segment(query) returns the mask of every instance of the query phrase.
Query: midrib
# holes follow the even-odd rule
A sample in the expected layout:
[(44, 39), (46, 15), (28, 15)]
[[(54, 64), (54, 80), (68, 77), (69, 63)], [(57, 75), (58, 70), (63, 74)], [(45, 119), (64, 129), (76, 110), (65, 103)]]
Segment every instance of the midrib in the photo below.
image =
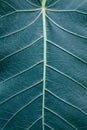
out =
[(46, 63), (47, 61), (46, 56), (47, 58), (46, 53), (47, 47), (46, 42), (46, 38), (47, 40), (46, 35), (46, 9), (45, 4), (46, 6), (46, 0), (43, 0), (42, 3), (42, 13), (43, 25), (43, 29), (44, 43), (44, 59), (43, 72), (43, 95), (42, 108), (42, 126), (43, 128), (42, 129), (44, 130), (44, 115), (45, 101), (45, 95), (46, 81)]

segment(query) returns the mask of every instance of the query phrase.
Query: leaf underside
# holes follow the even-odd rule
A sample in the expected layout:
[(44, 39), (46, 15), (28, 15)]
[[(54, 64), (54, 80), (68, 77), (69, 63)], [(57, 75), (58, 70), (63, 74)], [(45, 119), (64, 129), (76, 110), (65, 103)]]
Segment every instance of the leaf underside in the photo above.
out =
[(87, 1), (85, 0), (21, 0), (0, 0), (0, 130), (87, 130)]

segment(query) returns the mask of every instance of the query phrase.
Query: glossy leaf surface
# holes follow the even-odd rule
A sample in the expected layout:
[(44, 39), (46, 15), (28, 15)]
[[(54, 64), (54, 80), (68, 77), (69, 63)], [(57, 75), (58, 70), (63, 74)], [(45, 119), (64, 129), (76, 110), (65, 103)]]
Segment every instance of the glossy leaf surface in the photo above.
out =
[(35, 0), (0, 0), (0, 130), (87, 130), (87, 1), (85, 0)]

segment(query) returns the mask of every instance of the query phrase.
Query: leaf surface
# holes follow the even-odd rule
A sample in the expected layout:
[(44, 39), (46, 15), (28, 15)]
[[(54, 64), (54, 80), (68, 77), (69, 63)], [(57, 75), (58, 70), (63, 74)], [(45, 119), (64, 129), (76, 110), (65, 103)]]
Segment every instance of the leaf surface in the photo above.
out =
[(35, 0), (17, 0), (0, 0), (0, 130), (87, 130), (87, 1), (85, 0)]

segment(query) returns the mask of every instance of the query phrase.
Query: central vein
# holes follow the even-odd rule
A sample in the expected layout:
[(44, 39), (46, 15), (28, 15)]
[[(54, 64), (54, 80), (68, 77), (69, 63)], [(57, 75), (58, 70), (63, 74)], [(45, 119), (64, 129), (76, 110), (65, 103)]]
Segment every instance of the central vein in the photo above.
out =
[(47, 38), (46, 33), (46, 9), (45, 4), (46, 6), (46, 0), (43, 0), (42, 3), (42, 13), (43, 25), (43, 29), (44, 43), (44, 60), (43, 73), (43, 97), (42, 110), (42, 124), (43, 130), (44, 130), (44, 115), (45, 101), (45, 95), (46, 81), (46, 60), (47, 62), (46, 56), (47, 58), (46, 53), (47, 48), (46, 41)]

